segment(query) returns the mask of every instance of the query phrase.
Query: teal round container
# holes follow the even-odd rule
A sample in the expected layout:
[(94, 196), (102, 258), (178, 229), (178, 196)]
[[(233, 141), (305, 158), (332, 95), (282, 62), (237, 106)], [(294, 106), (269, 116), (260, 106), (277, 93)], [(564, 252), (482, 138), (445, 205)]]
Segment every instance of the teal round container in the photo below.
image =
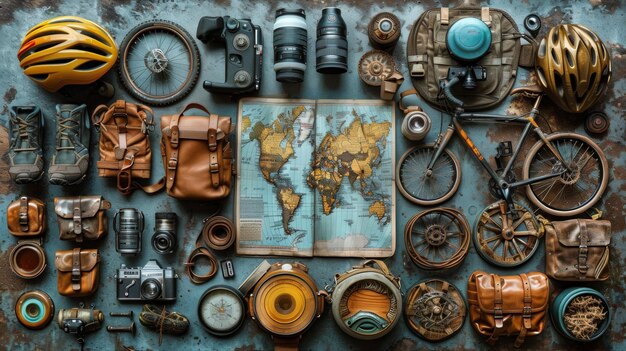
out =
[[(574, 287), (563, 290), (554, 300), (550, 312), (550, 314), (553, 326), (558, 330), (560, 334), (571, 340), (579, 342), (590, 342), (599, 338), (607, 331), (610, 324), (611, 316), (611, 311), (607, 300), (603, 294), (591, 288), (583, 287)], [(579, 339), (572, 335), (566, 327), (563, 318), (568, 306), (573, 299), (582, 295), (591, 295), (600, 299), (607, 309), (607, 315), (606, 319), (602, 321), (594, 335), (588, 340)]]
[(479, 60), (487, 53), (491, 45), (492, 37), (491, 31), (487, 25), (479, 19), (471, 17), (466, 17), (454, 22), (449, 29), (446, 36), (446, 45), (451, 55), (457, 60), (470, 62)]

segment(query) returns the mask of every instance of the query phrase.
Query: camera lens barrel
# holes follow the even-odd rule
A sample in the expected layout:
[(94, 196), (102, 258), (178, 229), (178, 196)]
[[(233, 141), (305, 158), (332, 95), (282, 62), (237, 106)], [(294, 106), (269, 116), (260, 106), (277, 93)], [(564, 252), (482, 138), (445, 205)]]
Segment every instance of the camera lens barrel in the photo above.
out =
[(303, 82), (306, 67), (307, 45), (307, 32), (306, 17), (304, 9), (289, 9), (281, 8), (276, 11), (276, 19), (273, 27), (274, 43), (273, 41), (274, 53), (274, 69), (276, 73), (276, 80), (280, 82), (295, 83)]
[(317, 72), (325, 74), (339, 74), (347, 72), (347, 64), (348, 48), (346, 24), (341, 16), (341, 10), (335, 7), (323, 8), (322, 15), (319, 21), (317, 27), (316, 56), (316, 68)]
[(176, 240), (176, 233), (177, 217), (176, 213), (170, 212), (161, 212), (155, 214), (155, 232), (151, 240), (153, 248), (157, 253), (164, 254), (168, 254), (173, 253), (177, 245)]
[(135, 255), (141, 252), (142, 247), (141, 243), (144, 224), (144, 219), (143, 214), (140, 210), (133, 208), (122, 208), (116, 214), (114, 220), (114, 227), (116, 234), (116, 250), (124, 255)]

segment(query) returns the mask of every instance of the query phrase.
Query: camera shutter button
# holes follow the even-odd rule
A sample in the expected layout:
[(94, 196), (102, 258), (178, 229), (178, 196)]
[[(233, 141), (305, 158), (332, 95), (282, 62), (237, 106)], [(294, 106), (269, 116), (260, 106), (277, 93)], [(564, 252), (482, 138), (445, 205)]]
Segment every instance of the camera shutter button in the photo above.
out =
[(238, 20), (233, 18), (229, 18), (226, 23), (226, 27), (228, 31), (233, 32), (237, 31), (238, 30), (240, 25)]

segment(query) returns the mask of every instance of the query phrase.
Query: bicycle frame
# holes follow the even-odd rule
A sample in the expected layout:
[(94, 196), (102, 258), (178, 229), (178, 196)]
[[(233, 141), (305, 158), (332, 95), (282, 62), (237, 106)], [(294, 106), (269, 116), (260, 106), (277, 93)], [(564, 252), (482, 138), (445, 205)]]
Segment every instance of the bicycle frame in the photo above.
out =
[[(436, 161), (448, 144), (455, 132), (459, 134), (467, 147), (471, 150), (473, 154), (497, 185), (501, 191), (503, 198), (512, 209), (512, 196), (513, 192), (516, 188), (548, 179), (559, 176), (569, 170), (560, 153), (547, 139), (545, 135), (538, 125), (535, 120), (539, 113), (538, 109), (543, 96), (539, 95), (527, 117), (480, 113), (465, 113), (462, 108), (457, 108), (447, 129), (444, 133), (440, 134), (435, 144), (436, 151), (427, 168), (427, 175), (431, 174)], [(517, 142), (510, 158), (503, 170), (502, 174), (498, 174), (491, 166), (463, 128), (461, 122), (488, 122), (525, 124), (524, 129)], [(532, 129), (547, 146), (558, 160), (563, 164), (563, 168), (560, 172), (548, 174), (510, 183), (505, 178), (512, 168), (527, 137)]]

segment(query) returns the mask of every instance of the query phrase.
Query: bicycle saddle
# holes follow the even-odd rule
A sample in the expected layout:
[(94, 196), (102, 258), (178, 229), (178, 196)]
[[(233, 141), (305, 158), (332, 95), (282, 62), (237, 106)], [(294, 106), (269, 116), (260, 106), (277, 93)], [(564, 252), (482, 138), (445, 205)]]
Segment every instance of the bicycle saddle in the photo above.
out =
[(543, 90), (539, 85), (535, 84), (534, 85), (524, 86), (516, 88), (515, 88), (511, 91), (510, 95), (521, 94), (524, 96), (531, 98), (535, 98), (545, 93), (544, 92)]

